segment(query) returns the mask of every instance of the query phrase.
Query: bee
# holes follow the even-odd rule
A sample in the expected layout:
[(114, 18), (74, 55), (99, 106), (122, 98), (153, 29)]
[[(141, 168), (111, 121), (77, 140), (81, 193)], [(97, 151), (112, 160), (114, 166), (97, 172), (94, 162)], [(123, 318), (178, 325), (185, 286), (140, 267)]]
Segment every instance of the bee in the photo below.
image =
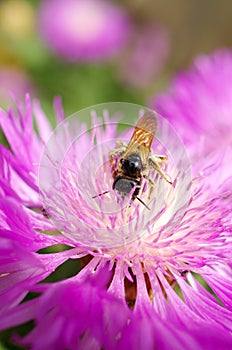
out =
[[(117, 146), (119, 147), (109, 152), (113, 181), (112, 189), (123, 199), (131, 194), (131, 201), (138, 199), (149, 210), (148, 206), (140, 199), (139, 195), (142, 185), (144, 179), (146, 179), (150, 170), (155, 170), (161, 175), (164, 180), (171, 184), (172, 183), (161, 168), (161, 165), (167, 161), (167, 157), (162, 155), (155, 155), (151, 150), (151, 146), (157, 130), (157, 116), (152, 112), (146, 112), (138, 121), (135, 126), (134, 131), (128, 145), (124, 142), (118, 141)], [(148, 179), (150, 187), (150, 195), (154, 186), (152, 180)], [(109, 192), (108, 190), (99, 195), (101, 195)]]

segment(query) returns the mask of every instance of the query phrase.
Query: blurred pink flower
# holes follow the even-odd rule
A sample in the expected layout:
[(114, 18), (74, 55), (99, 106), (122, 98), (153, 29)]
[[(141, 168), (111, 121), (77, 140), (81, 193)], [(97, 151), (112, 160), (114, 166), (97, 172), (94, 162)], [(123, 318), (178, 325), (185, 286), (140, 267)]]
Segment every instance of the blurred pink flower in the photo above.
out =
[(147, 24), (138, 28), (134, 32), (130, 39), (126, 48), (122, 54), (119, 69), (119, 77), (122, 82), (134, 88), (145, 88), (152, 84), (162, 69), (165, 63), (169, 53), (169, 36), (165, 28), (158, 25), (151, 24)]
[(198, 154), (208, 153), (213, 149), (217, 149), (224, 145), (232, 142), (232, 65), (232, 51), (228, 49), (220, 49), (209, 55), (201, 55), (196, 58), (191, 68), (176, 75), (167, 90), (167, 91), (155, 96), (151, 102), (151, 106), (159, 112), (171, 122), (188, 145), (192, 144), (195, 149), (197, 144)]
[(50, 49), (57, 55), (70, 62), (79, 61), (86, 61), (105, 60), (110, 58), (117, 54), (123, 47), (126, 44), (131, 27), (130, 21), (124, 9), (115, 4), (105, 0), (44, 0), (40, 5), (38, 11), (38, 21), (39, 31), (43, 40)]
[(11, 101), (11, 94), (16, 95), (19, 99), (23, 99), (26, 93), (30, 93), (32, 96), (34, 95), (36, 90), (34, 85), (26, 73), (19, 69), (14, 67), (9, 67), (5, 66), (7, 67), (1, 67), (0, 72), (0, 105), (5, 106), (7, 106)]

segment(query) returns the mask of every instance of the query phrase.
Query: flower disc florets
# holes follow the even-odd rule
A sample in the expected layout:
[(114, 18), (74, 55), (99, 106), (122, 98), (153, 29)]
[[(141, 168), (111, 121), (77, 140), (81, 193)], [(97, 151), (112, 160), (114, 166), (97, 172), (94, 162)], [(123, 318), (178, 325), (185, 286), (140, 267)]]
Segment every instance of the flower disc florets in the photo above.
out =
[[(39, 181), (45, 207), (48, 213), (55, 221), (58, 227), (75, 245), (87, 247), (92, 250), (107, 248), (123, 247), (132, 243), (137, 245), (142, 243), (144, 237), (154, 236), (158, 235), (159, 229), (169, 222), (177, 222), (183, 213), (191, 195), (190, 191), (191, 175), (189, 161), (182, 143), (173, 130), (164, 119), (157, 115), (158, 125), (156, 134), (150, 152), (167, 157), (164, 171), (174, 184), (169, 183), (154, 170), (150, 169), (148, 163), (143, 167), (149, 170), (148, 177), (143, 179), (139, 196), (146, 206), (137, 199), (131, 200), (133, 191), (123, 199), (113, 188), (113, 170), (116, 169), (122, 157), (115, 149), (122, 143), (126, 149), (134, 130), (133, 124), (127, 116), (133, 117), (135, 124), (139, 117), (144, 115), (146, 109), (136, 105), (117, 103), (111, 103), (84, 110), (70, 117), (57, 127), (47, 144), (41, 160)], [(92, 125), (88, 128), (85, 124), (80, 125), (80, 120), (92, 118)], [(110, 164), (110, 157), (113, 153), (114, 165)], [(120, 135), (119, 127), (125, 129)], [(154, 185), (151, 189), (151, 180)]]

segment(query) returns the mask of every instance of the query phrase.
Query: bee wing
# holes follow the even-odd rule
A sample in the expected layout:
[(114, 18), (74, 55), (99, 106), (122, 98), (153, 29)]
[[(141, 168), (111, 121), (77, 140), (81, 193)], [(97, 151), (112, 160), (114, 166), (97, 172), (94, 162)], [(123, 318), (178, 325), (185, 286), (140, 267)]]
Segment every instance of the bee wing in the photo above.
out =
[(125, 156), (125, 158), (130, 154), (135, 153), (139, 153), (141, 157), (142, 163), (145, 165), (147, 162), (152, 142), (154, 138), (157, 128), (157, 118), (154, 112), (146, 112), (138, 121), (135, 127), (133, 134), (129, 143), (123, 155), (123, 159)]

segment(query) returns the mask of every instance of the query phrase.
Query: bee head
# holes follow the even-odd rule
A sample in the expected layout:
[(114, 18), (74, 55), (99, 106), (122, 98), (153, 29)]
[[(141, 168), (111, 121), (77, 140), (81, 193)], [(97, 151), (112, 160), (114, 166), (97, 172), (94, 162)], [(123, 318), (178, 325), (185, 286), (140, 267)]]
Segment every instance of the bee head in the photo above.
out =
[(133, 187), (137, 186), (138, 188), (136, 188), (132, 196), (132, 199), (134, 199), (134, 197), (138, 195), (139, 190), (139, 185), (140, 187), (139, 181), (134, 180), (125, 178), (122, 176), (120, 176), (116, 178), (113, 184), (113, 189), (116, 190), (119, 195), (123, 198), (130, 194), (130, 193), (133, 188)]

